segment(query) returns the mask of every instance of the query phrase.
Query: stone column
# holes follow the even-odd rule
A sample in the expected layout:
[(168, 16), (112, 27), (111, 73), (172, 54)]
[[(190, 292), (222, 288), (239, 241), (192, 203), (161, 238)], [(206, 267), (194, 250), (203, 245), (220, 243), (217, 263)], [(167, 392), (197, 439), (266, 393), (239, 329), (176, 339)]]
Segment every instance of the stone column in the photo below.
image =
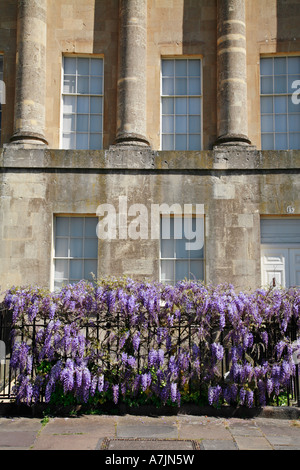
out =
[(33, 148), (48, 145), (44, 135), (45, 129), (45, 104), (46, 82), (46, 43), (47, 21), (46, 11), (47, 7), (47, 0), (18, 0), (17, 37), (16, 72), (15, 110), (14, 121), (14, 133), (11, 139), (11, 145), (18, 145), (24, 147)]
[(119, 64), (118, 87), (117, 122), (117, 127), (116, 144), (125, 145), (129, 145), (150, 146), (146, 136), (146, 74), (147, 26), (147, 0), (120, 0), (119, 25)]
[(218, 0), (217, 45), (218, 85), (218, 137), (216, 145), (232, 144), (241, 145), (247, 145), (251, 143), (248, 136), (247, 97), (246, 40), (245, 5), (245, 0)]

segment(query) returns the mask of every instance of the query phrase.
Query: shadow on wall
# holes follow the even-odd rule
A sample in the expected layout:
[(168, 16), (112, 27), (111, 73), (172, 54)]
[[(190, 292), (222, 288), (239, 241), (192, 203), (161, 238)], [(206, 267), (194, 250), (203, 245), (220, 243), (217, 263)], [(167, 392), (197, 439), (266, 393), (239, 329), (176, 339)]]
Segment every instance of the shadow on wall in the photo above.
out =
[(94, 25), (94, 35), (93, 54), (104, 54), (104, 112), (103, 135), (103, 148), (105, 149), (114, 143), (116, 132), (116, 114), (117, 92), (118, 55), (118, 22), (119, 0), (110, 0), (109, 2), (101, 0), (95, 0)]
[(182, 39), (183, 45), (183, 55), (199, 55), (203, 56), (202, 65), (203, 74), (202, 79), (203, 107), (203, 119), (202, 123), (203, 133), (203, 150), (212, 149), (217, 137), (217, 38), (217, 0), (184, 0), (183, 13), (183, 35)]
[(286, 53), (293, 52), (299, 52), (300, 48), (300, 31), (299, 27), (300, 23), (300, 15), (299, 0), (277, 0), (277, 52), (282, 52)]

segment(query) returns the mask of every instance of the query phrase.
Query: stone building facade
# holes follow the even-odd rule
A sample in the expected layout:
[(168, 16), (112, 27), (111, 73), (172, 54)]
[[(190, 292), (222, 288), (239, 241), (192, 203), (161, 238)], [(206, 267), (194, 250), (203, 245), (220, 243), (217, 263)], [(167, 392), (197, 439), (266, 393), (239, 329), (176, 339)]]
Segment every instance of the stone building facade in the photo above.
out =
[(1, 104), (0, 193), (0, 285), (2, 291), (13, 285), (37, 284), (53, 289), (67, 282), (111, 275), (174, 283), (186, 277), (214, 284), (230, 282), (238, 289), (253, 289), (266, 284), (287, 286), (300, 285), (300, 5), (299, 0), (85, 0), (0, 0), (0, 100)]

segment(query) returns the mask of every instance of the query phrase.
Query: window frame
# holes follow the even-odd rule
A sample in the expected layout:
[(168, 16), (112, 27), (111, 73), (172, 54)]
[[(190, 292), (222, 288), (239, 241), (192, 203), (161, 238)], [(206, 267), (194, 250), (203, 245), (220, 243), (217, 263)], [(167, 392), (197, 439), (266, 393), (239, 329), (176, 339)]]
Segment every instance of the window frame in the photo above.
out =
[[(201, 151), (203, 148), (203, 57), (199, 55), (195, 56), (165, 56), (161, 57), (160, 82), (160, 146), (161, 150), (186, 151)], [(188, 90), (186, 94), (175, 94), (175, 86), (174, 87), (174, 94), (163, 94), (163, 61), (174, 61), (174, 85), (175, 85), (175, 79), (183, 78), (187, 78), (187, 87), (193, 75), (188, 74), (188, 69), (185, 77), (176, 75), (175, 67), (176, 62), (183, 61), (187, 61), (187, 69), (190, 61), (200, 61), (200, 94), (188, 94)], [(175, 100), (181, 98), (186, 99), (188, 104), (190, 98), (196, 98), (200, 100), (200, 105), (199, 114), (190, 113), (188, 109), (186, 113), (178, 114), (175, 109)], [(182, 117), (180, 116), (186, 117), (186, 122), (187, 128), (186, 133), (176, 133), (176, 117)], [(174, 98), (174, 106), (173, 113), (167, 114), (168, 113), (163, 114), (163, 98)], [(173, 125), (174, 127), (173, 132), (163, 132), (163, 116), (173, 116)], [(194, 116), (195, 117), (200, 117), (200, 128), (199, 132), (189, 132), (189, 118)], [(186, 149), (176, 148), (176, 137), (182, 135), (186, 135)], [(190, 148), (189, 139), (192, 135), (200, 136), (200, 148)], [(167, 135), (173, 136), (173, 149), (164, 148), (163, 141), (163, 136)]]
[[(168, 214), (160, 213), (160, 227), (159, 250), (159, 280), (162, 284), (171, 285), (176, 285), (176, 283), (184, 280), (185, 279), (176, 279), (176, 261), (188, 261), (189, 280), (194, 280), (201, 282), (205, 282), (206, 275), (205, 240), (205, 214), (191, 214), (186, 217), (189, 217), (195, 219), (197, 218), (202, 220), (203, 238), (203, 248), (202, 246), (203, 256), (199, 257), (191, 258), (190, 256), (182, 258), (177, 257), (175, 252), (176, 248), (175, 241), (174, 246), (174, 257), (162, 257), (162, 218), (169, 218), (174, 220), (177, 218), (181, 218), (183, 224), (184, 218), (184, 214)], [(173, 261), (173, 279), (162, 279), (162, 261)], [(191, 261), (196, 262), (200, 262), (202, 266), (203, 279), (194, 278), (191, 272)], [(170, 240), (176, 240), (176, 238), (170, 237)], [(186, 239), (187, 243), (190, 240)], [(168, 238), (164, 239), (168, 241)], [(182, 238), (184, 239), (184, 234)], [(193, 240), (190, 241), (193, 243)]]
[[(259, 79), (260, 101), (260, 127), (261, 149), (264, 150), (287, 150), (300, 149), (300, 132), (289, 130), (289, 118), (294, 115), (299, 115), (300, 120), (300, 104), (299, 107), (299, 112), (294, 112), (289, 110), (289, 103), (295, 90), (291, 90), (288, 85), (294, 75), (294, 80), (300, 80), (300, 73), (297, 75), (289, 72), (288, 66), (289, 66), (288, 60), (297, 57), (300, 62), (300, 54), (274, 54), (272, 55), (261, 55), (259, 63)], [(275, 112), (275, 98), (279, 97), (286, 98), (286, 112)], [(263, 93), (262, 86), (262, 77), (267, 77), (272, 78), (272, 83), (273, 93)], [(285, 77), (286, 92), (275, 92), (275, 77)], [(262, 74), (262, 59), (272, 59), (272, 75)], [(285, 59), (286, 61), (285, 73), (281, 73), (275, 74), (275, 59)], [(262, 101), (264, 97), (272, 99), (272, 112), (262, 112)], [(272, 119), (272, 131), (263, 131), (263, 116), (270, 116)], [(278, 117), (278, 122), (280, 117), (285, 118), (286, 132), (281, 132), (276, 129), (276, 117)], [(283, 148), (279, 145), (277, 149), (276, 138), (280, 135), (286, 135), (287, 146)], [(269, 149), (269, 146), (263, 146), (263, 135), (272, 135), (272, 148)], [(291, 135), (298, 135), (299, 144), (297, 148), (291, 147)]]
[[(105, 65), (104, 60), (104, 55), (96, 54), (65, 54), (62, 56), (61, 71), (61, 95), (60, 118), (60, 136), (59, 148), (65, 150), (80, 150), (77, 147), (76, 138), (77, 134), (87, 134), (88, 138), (88, 144), (87, 148), (83, 148), (82, 150), (103, 150), (104, 109), (104, 92), (105, 88), (104, 77), (104, 69)], [(68, 93), (64, 92), (64, 83), (65, 75), (71, 75), (69, 74), (65, 74), (65, 58), (71, 58), (76, 59), (76, 63), (80, 59), (85, 59), (90, 61), (93, 59), (102, 59), (102, 94), (88, 93), (78, 93), (76, 89), (74, 93)], [(101, 117), (102, 122), (100, 130), (94, 133), (90, 132), (90, 115), (91, 117), (90, 106), (89, 106), (89, 113), (77, 113), (77, 97), (89, 97), (89, 103), (91, 97), (102, 98), (102, 106), (100, 112), (93, 115)], [(72, 96), (76, 97), (76, 108), (74, 113), (64, 113), (64, 96)], [(88, 117), (88, 132), (77, 132), (76, 126), (78, 114), (87, 115)], [(75, 130), (70, 132), (68, 131), (64, 131), (64, 115), (66, 114), (75, 115)], [(67, 134), (74, 134), (75, 138), (75, 146), (67, 149), (63, 144), (65, 132)], [(95, 149), (90, 148), (90, 138), (91, 134), (101, 134), (101, 145)], [(78, 72), (76, 68), (75, 80), (77, 85)], [(90, 81), (91, 74), (88, 75)], [(89, 66), (89, 72), (90, 70), (90, 64)]]
[[(95, 237), (85, 237), (85, 227), (86, 219), (95, 219), (96, 227), (98, 222), (98, 217), (94, 214), (62, 214), (54, 214), (53, 221), (53, 225), (52, 252), (52, 272), (51, 279), (52, 277), (51, 285), (54, 290), (56, 289), (56, 281), (62, 280), (62, 285), (72, 284), (79, 281), (76, 279), (71, 280), (70, 273), (70, 261), (75, 260), (82, 261), (81, 272), (82, 270), (83, 275), (82, 279), (92, 282), (92, 279), (85, 279), (84, 274), (84, 261), (96, 261), (96, 272), (92, 274), (94, 274), (96, 278), (98, 274), (99, 252), (99, 241), (95, 230)], [(76, 240), (82, 240), (82, 247), (84, 247), (84, 242), (86, 239), (97, 240), (97, 258), (93, 257), (85, 257), (83, 252), (82, 256), (74, 257), (70, 257), (70, 246), (71, 240)], [(82, 237), (78, 236), (72, 236), (71, 231), (71, 224), (70, 220), (78, 218), (84, 218), (83, 233)], [(55, 270), (56, 260), (67, 260), (68, 264), (68, 277), (58, 278), (55, 275)], [(68, 236), (63, 236), (57, 235), (57, 220), (60, 218), (69, 218), (68, 227)], [(57, 249), (56, 240), (59, 239), (68, 239), (68, 256), (57, 256), (56, 253)]]

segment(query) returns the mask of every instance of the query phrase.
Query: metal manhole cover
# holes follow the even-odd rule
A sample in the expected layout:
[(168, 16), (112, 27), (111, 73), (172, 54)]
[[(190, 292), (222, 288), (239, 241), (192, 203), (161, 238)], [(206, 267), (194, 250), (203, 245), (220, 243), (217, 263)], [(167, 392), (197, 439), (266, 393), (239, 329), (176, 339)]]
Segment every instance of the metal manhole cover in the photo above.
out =
[(175, 451), (182, 450), (200, 450), (197, 442), (190, 440), (161, 439), (105, 439), (102, 444), (101, 449), (104, 450), (137, 450), (141, 451), (146, 450), (171, 450)]

